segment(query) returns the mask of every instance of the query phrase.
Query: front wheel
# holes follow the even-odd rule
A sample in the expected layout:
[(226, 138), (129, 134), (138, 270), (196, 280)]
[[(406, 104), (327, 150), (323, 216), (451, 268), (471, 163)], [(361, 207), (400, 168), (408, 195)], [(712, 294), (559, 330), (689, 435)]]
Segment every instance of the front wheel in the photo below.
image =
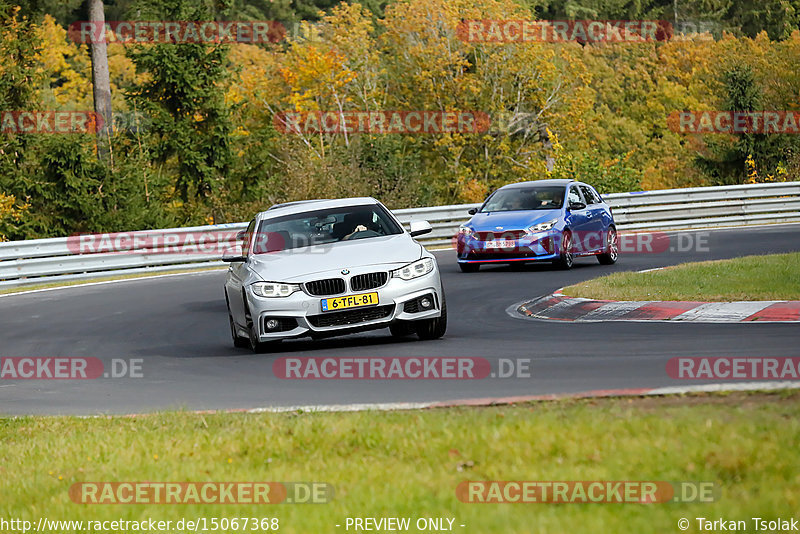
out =
[(570, 232), (566, 231), (562, 233), (562, 239), (560, 249), (560, 258), (555, 262), (557, 266), (564, 270), (568, 270), (572, 268), (574, 259), (572, 247), (572, 237)]
[(442, 295), (442, 306), (440, 318), (428, 319), (419, 321), (416, 326), (416, 332), (420, 340), (431, 340), (440, 338), (444, 335), (447, 327), (447, 310), (444, 295)]
[(467, 273), (472, 273), (477, 272), (480, 268), (480, 264), (470, 263), (458, 263), (459, 267), (462, 272)]
[(600, 264), (605, 265), (611, 265), (617, 262), (619, 252), (618, 251), (618, 238), (616, 230), (613, 227), (608, 229), (605, 252), (598, 255), (597, 258)]
[(230, 307), (226, 291), (226, 305), (229, 317), (229, 322), (230, 330), (234, 346), (237, 348), (249, 348), (249, 338), (240, 336), (231, 312)]
[(259, 340), (258, 326), (252, 317), (248, 306), (245, 300), (245, 317), (247, 325), (248, 334), (249, 334), (248, 344), (252, 351), (257, 354), (267, 352), (281, 341), (280, 340), (265, 342)]
[(237, 348), (247, 348), (250, 346), (250, 342), (249, 338), (240, 336), (238, 333), (238, 330), (229, 311), (229, 318), (230, 328), (234, 346)]

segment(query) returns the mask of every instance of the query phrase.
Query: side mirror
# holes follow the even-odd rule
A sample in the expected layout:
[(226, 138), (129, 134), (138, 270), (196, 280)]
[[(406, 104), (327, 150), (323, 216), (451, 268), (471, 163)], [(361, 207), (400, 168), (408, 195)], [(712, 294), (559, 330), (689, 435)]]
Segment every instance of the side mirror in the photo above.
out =
[(237, 247), (226, 250), (223, 254), (222, 259), (223, 262), (231, 263), (240, 262), (246, 262), (246, 257), (242, 255), (240, 249)]
[(237, 232), (235, 236), (235, 239), (238, 241), (242, 240), (244, 238), (246, 231), (247, 230), (242, 230), (238, 232)]
[(474, 215), (478, 212), (478, 208), (471, 208), (468, 212), (469, 215)]
[(409, 232), (412, 237), (415, 237), (429, 233), (432, 231), (432, 225), (427, 221), (412, 221), (410, 225), (410, 230)]
[(585, 209), (587, 207), (585, 203), (579, 202), (573, 202), (569, 204), (570, 211), (571, 210), (575, 210), (577, 211)]

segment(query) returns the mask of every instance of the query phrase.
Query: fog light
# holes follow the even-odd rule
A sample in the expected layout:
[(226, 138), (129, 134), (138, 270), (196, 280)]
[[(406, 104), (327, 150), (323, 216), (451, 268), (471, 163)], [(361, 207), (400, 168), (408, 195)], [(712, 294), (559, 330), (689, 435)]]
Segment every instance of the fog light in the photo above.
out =
[(432, 302), (429, 298), (425, 297), (427, 298), (422, 298), (420, 301), (420, 305), (421, 307), (426, 309), (431, 307), (432, 306)]
[(265, 328), (268, 330), (276, 330), (280, 325), (279, 321), (275, 319), (270, 319), (265, 322)]

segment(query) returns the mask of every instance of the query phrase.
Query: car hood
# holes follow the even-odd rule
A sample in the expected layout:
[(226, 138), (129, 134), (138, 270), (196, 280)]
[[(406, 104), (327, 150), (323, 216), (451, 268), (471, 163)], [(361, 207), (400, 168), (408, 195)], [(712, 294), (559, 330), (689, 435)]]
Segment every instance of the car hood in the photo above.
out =
[(496, 212), (478, 213), (473, 216), (469, 224), (477, 231), (495, 231), (497, 226), (501, 226), (504, 230), (519, 229), (525, 229), (533, 224), (544, 222), (561, 217), (561, 210), (557, 209), (549, 210), (536, 210), (505, 212)]
[(423, 247), (406, 233), (389, 236), (368, 238), (300, 248), (251, 256), (249, 266), (250, 270), (264, 281), (276, 281), (287, 282), (302, 281), (316, 274), (347, 269), (354, 274), (361, 272), (370, 272), (375, 269), (362, 269), (366, 266), (380, 265), (382, 270), (388, 270), (400, 267), (422, 257)]

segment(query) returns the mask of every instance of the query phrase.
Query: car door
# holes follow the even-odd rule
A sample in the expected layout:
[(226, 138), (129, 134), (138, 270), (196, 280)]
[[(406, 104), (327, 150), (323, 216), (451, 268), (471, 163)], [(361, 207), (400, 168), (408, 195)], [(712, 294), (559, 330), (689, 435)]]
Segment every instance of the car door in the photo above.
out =
[[(567, 194), (567, 204), (566, 208), (567, 214), (566, 222), (568, 227), (572, 230), (574, 253), (578, 254), (587, 253), (585, 240), (586, 241), (590, 231), (591, 220), (589, 216), (589, 211), (584, 198), (577, 184), (571, 184)], [(577, 204), (584, 205), (579, 209), (573, 209), (572, 206)]]
[[(226, 281), (225, 289), (232, 316), (237, 324), (244, 326), (246, 322), (244, 315), (243, 283), (247, 275), (247, 261), (242, 262), (232, 262), (229, 267), (228, 275)], [(251, 244), (253, 240), (253, 234), (255, 230), (256, 221), (254, 218), (249, 224), (242, 239), (241, 247), (242, 255), (246, 258), (249, 256)]]
[(595, 195), (598, 200), (599, 207), (601, 211), (602, 228), (604, 232), (607, 232), (609, 227), (614, 224), (613, 214), (610, 206), (603, 200), (601, 196), (596, 189), (590, 186), (589, 188), (593, 191)]
[(588, 252), (597, 251), (603, 248), (604, 240), (604, 227), (603, 216), (606, 210), (599, 197), (590, 186), (581, 183), (579, 186), (587, 205), (586, 209), (588, 218), (587, 231), (589, 232), (584, 239), (584, 244)]

